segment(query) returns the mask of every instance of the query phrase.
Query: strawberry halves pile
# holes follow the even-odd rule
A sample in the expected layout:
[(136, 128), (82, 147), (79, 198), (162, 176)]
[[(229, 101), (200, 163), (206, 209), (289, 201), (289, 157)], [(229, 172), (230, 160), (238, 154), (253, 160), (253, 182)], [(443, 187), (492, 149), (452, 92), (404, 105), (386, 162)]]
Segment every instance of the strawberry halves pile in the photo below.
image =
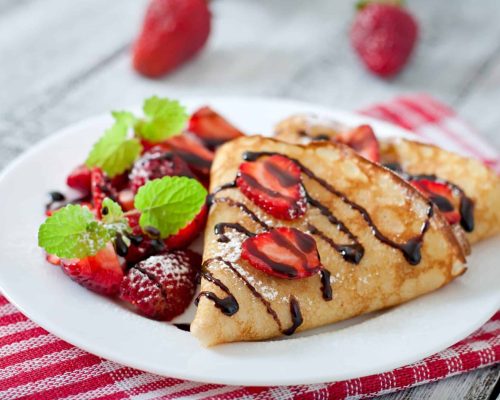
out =
[(47, 259), (51, 264), (59, 265), (70, 278), (90, 290), (108, 296), (115, 296), (133, 305), (138, 312), (149, 318), (168, 321), (183, 313), (191, 302), (195, 292), (201, 264), (201, 256), (188, 248), (203, 230), (207, 215), (207, 206), (203, 205), (193, 219), (175, 233), (160, 238), (160, 232), (152, 227), (145, 229), (140, 226), (141, 212), (133, 205), (138, 190), (149, 182), (166, 177), (187, 177), (196, 179), (207, 187), (214, 148), (226, 141), (243, 134), (207, 106), (194, 113), (189, 122), (189, 130), (159, 143), (151, 143), (142, 139), (142, 152), (130, 169), (111, 178), (100, 168), (89, 168), (84, 165), (77, 166), (67, 178), (67, 185), (81, 195), (78, 199), (68, 202), (65, 196), (57, 192), (52, 193), (52, 201), (47, 208), (46, 216), (51, 216), (69, 203), (87, 207), (94, 215), (97, 221), (102, 221), (108, 210), (103, 205), (104, 199), (110, 199), (121, 207), (129, 227), (125, 234), (119, 233), (103, 248), (94, 255), (81, 258), (62, 258), (48, 254)]

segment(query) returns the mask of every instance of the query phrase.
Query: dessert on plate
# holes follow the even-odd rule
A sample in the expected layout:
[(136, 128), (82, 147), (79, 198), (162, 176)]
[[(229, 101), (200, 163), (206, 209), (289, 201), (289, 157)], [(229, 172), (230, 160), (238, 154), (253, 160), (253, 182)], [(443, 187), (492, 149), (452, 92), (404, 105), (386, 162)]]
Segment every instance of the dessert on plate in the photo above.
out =
[(210, 213), (205, 234), (204, 260), (198, 309), (190, 331), (205, 345), (244, 340), (261, 340), (316, 327), (401, 303), (441, 287), (464, 272), (467, 249), (438, 209), (416, 189), (392, 172), (359, 156), (347, 146), (329, 143), (313, 143), (307, 146), (290, 144), (267, 138), (253, 136), (234, 140), (219, 148), (213, 163), (211, 177)]
[[(202, 107), (190, 115), (178, 101), (153, 96), (144, 102), (142, 116), (126, 111), (113, 111), (113, 122), (90, 150), (84, 163), (76, 166), (67, 178), (68, 193), (52, 192), (45, 219), (38, 232), (38, 245), (45, 250), (47, 259), (80, 285), (96, 293), (120, 300), (138, 313), (154, 320), (175, 322), (193, 302), (198, 307), (192, 325), (176, 324), (180, 329), (189, 330), (205, 346), (238, 341), (262, 340), (298, 332), (403, 303), (445, 285), (466, 271), (466, 257), (470, 251), (469, 244), (499, 232), (500, 185), (497, 175), (479, 163), (426, 144), (403, 139), (378, 141), (370, 125), (349, 128), (322, 118), (299, 115), (290, 117), (277, 125), (275, 138), (248, 136), (210, 107)], [(204, 233), (203, 255), (193, 242)]]

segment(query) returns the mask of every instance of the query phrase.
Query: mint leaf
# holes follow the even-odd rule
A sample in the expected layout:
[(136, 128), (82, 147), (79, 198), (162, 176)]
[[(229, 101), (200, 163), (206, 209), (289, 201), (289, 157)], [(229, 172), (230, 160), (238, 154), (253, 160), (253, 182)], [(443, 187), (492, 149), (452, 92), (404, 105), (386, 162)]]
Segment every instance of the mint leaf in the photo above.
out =
[(124, 215), (123, 211), (120, 205), (109, 198), (105, 198), (103, 201), (101, 210), (102, 218), (105, 228), (115, 233), (115, 235), (118, 233), (122, 234), (127, 233), (131, 233), (132, 231), (127, 219)]
[(104, 198), (101, 211), (102, 215), (102, 221), (106, 224), (111, 224), (121, 222), (126, 219), (123, 215), (123, 211), (120, 205), (109, 198)]
[(57, 211), (44, 222), (40, 227), (38, 233), (38, 244), (49, 254), (55, 255), (62, 258), (83, 258), (94, 255), (100, 250), (105, 247), (112, 237), (111, 233), (100, 223), (96, 220), (94, 214), (86, 207), (70, 204)]
[(185, 126), (188, 119), (188, 115), (186, 110), (178, 101), (165, 98), (161, 98), (154, 96), (145, 100), (143, 108), (145, 118), (136, 124), (136, 134), (145, 139), (151, 142), (160, 142), (170, 137), (180, 134)]
[(95, 144), (86, 161), (87, 167), (100, 167), (108, 176), (113, 177), (125, 171), (130, 168), (135, 160), (141, 152), (142, 146), (137, 138), (127, 139), (127, 135), (130, 128), (131, 118), (122, 114), (118, 117), (114, 125), (106, 131), (99, 141)]
[(149, 226), (155, 228), (160, 231), (162, 239), (176, 233), (190, 222), (198, 214), (205, 202), (207, 193), (206, 190), (197, 180), (185, 177), (163, 177), (149, 182), (140, 188), (135, 198), (135, 206), (141, 213), (140, 222), (140, 226), (144, 229)]
[(130, 127), (133, 127), (138, 121), (139, 120), (135, 117), (133, 113), (126, 111), (112, 111), (111, 113), (116, 122), (122, 122), (126, 124)]

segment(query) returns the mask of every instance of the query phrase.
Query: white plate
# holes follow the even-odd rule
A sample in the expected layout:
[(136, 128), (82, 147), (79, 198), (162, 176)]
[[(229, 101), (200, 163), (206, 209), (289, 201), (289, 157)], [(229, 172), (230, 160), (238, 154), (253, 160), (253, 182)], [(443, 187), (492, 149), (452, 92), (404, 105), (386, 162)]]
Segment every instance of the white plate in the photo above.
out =
[[(256, 343), (236, 343), (209, 349), (202, 348), (192, 336), (165, 323), (152, 321), (135, 314), (118, 303), (90, 292), (71, 281), (58, 268), (46, 263), (36, 243), (38, 225), (43, 221), (43, 208), (48, 190), (64, 189), (65, 175), (78, 163), (83, 161), (92, 144), (110, 123), (110, 117), (106, 116), (92, 119), (70, 127), (35, 146), (4, 171), (0, 178), (0, 287), (5, 296), (25, 314), (46, 329), (65, 340), (92, 353), (126, 365), (166, 376), (216, 383), (246, 385), (278, 385), (315, 383), (353, 378), (386, 371), (418, 360), (441, 350), (465, 337), (483, 324), (500, 308), (499, 237), (476, 246), (469, 262), (469, 272), (441, 290), (390, 310), (301, 334), (289, 339)], [(353, 114), (302, 103), (278, 100), (239, 98), (205, 98), (185, 102), (191, 109), (202, 104), (210, 104), (247, 132), (269, 134), (276, 122), (290, 114), (298, 112), (317, 112), (349, 124), (371, 122), (380, 136), (403, 136), (406, 132), (396, 127)]]

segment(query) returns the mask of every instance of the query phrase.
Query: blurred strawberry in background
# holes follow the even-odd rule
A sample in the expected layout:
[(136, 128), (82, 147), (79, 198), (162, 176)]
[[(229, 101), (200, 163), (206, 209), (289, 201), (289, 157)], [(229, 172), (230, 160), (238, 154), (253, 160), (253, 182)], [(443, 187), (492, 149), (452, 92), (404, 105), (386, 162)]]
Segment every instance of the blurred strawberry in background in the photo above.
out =
[(418, 24), (413, 16), (401, 6), (401, 1), (391, 0), (368, 1), (364, 0), (358, 3), (358, 11), (352, 26), (350, 34), (351, 43), (361, 60), (370, 71), (382, 77), (389, 77), (398, 73), (407, 63), (415, 47), (418, 36)]
[(141, 31), (133, 50), (133, 65), (136, 71), (148, 77), (158, 77), (170, 72), (191, 58), (203, 48), (209, 36), (211, 25), (211, 14), (208, 8), (206, 0), (152, 0), (148, 6)]

